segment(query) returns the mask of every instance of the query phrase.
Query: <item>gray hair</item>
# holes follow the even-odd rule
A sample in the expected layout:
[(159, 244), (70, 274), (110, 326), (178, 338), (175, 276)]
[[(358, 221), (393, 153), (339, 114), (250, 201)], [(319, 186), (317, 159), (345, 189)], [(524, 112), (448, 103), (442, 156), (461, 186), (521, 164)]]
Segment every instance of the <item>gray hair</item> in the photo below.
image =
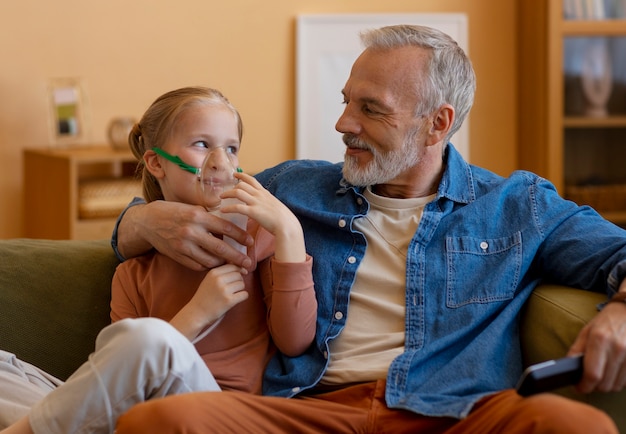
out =
[(365, 31), (361, 35), (361, 39), (366, 49), (376, 49), (385, 50), (408, 46), (416, 46), (429, 49), (431, 53), (424, 80), (417, 84), (421, 100), (416, 108), (416, 115), (430, 113), (442, 105), (447, 103), (454, 107), (456, 115), (454, 122), (446, 139), (447, 140), (460, 128), (472, 106), (476, 84), (475, 74), (470, 60), (464, 52), (450, 36), (438, 30), (424, 26), (410, 25), (395, 25)]

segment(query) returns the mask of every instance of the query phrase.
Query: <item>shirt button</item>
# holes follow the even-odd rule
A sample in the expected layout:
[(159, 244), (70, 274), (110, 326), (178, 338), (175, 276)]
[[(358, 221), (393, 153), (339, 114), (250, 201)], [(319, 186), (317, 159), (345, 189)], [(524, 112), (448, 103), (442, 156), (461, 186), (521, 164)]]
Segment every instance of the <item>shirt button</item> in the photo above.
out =
[(348, 259), (348, 263), (353, 264), (356, 262), (356, 258), (354, 256), (350, 256)]
[(346, 221), (344, 219), (340, 219), (338, 222), (338, 226), (341, 228), (345, 227), (346, 225)]
[(293, 393), (297, 393), (300, 392), (301, 388), (296, 386), (297, 387), (293, 387), (292, 390)]
[(324, 358), (327, 359), (328, 359), (328, 353), (329, 352), (325, 351), (323, 353)]
[(343, 313), (339, 311), (337, 311), (334, 315), (335, 319), (340, 320), (343, 318)]
[(484, 251), (486, 251), (489, 246), (487, 242), (485, 241), (484, 241), (480, 243), (480, 248)]
[(357, 203), (358, 205), (362, 205), (363, 203), (363, 202), (362, 198), (357, 198)]

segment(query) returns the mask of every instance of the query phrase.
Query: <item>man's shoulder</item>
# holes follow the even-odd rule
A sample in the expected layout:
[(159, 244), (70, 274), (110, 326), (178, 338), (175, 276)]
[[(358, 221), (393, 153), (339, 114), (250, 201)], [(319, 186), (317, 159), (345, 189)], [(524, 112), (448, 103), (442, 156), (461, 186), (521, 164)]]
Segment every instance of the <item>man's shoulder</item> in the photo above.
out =
[(444, 195), (462, 202), (471, 202), (478, 197), (504, 189), (510, 192), (515, 189), (525, 190), (534, 185), (545, 183), (545, 187), (550, 185), (546, 180), (533, 173), (521, 170), (517, 170), (506, 176), (494, 172), (487, 168), (468, 163), (452, 145), (448, 144), (444, 160), (446, 168), (442, 179), (440, 188)]
[(327, 161), (317, 160), (288, 160), (261, 172), (255, 176), (260, 183), (266, 188), (270, 189), (275, 184), (279, 182), (300, 183), (305, 183), (316, 182), (323, 179), (341, 179), (342, 163), (332, 163)]
[(545, 184), (546, 187), (552, 185), (549, 181), (532, 172), (521, 170), (515, 170), (507, 176), (503, 176), (490, 171), (491, 170), (476, 166), (470, 166), (472, 169), (472, 175), (478, 186), (482, 186), (488, 189), (488, 190), (496, 186), (518, 186), (524, 188), (540, 184)]

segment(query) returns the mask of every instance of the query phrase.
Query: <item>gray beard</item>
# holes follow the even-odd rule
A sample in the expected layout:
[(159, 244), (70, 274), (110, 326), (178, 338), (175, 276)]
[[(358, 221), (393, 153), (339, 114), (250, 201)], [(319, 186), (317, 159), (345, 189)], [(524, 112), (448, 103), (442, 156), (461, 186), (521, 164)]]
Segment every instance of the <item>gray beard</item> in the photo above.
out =
[(382, 153), (365, 142), (353, 136), (344, 135), (344, 141), (346, 144), (355, 145), (359, 148), (366, 149), (372, 153), (373, 159), (364, 167), (359, 166), (356, 157), (344, 155), (343, 177), (354, 186), (368, 186), (386, 183), (395, 178), (404, 171), (418, 164), (420, 160), (415, 139), (419, 129), (408, 134), (401, 149)]

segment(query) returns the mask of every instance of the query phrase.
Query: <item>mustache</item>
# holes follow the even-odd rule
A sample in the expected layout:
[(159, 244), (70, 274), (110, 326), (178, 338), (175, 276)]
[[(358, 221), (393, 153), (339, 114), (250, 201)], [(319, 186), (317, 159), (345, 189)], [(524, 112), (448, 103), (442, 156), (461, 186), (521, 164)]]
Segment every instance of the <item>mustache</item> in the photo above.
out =
[(352, 134), (345, 133), (342, 138), (343, 142), (347, 147), (367, 150), (372, 151), (371, 146), (366, 142), (360, 139), (356, 136)]

